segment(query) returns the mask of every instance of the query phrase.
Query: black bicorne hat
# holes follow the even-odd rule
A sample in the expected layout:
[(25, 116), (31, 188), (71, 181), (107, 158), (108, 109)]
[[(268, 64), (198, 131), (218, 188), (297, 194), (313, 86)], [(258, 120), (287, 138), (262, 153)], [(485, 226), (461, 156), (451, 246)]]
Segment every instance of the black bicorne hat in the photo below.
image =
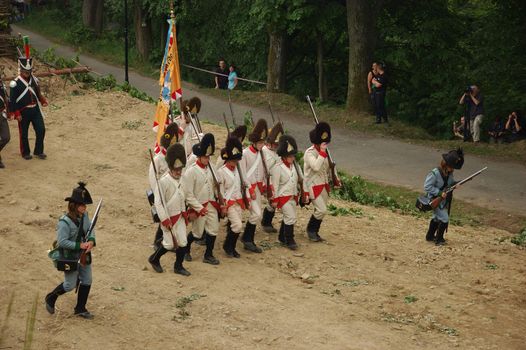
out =
[(320, 144), (324, 142), (329, 143), (331, 140), (331, 129), (328, 123), (324, 122), (319, 122), (315, 127), (313, 130), (311, 130), (309, 134), (310, 140), (313, 144)]
[(267, 143), (272, 144), (278, 143), (279, 138), (280, 138), (284, 133), (283, 127), (281, 122), (277, 122), (270, 130), (266, 141)]
[(262, 119), (259, 119), (254, 127), (252, 132), (249, 134), (248, 138), (250, 142), (254, 143), (265, 140), (268, 136), (268, 128), (266, 120)]
[(173, 122), (167, 126), (165, 131), (161, 137), (160, 141), (160, 145), (166, 149), (171, 145), (177, 143), (179, 140), (179, 127), (177, 123)]
[(221, 150), (221, 158), (225, 161), (234, 160), (238, 160), (242, 159), (242, 146), (241, 142), (238, 138), (234, 137), (229, 137), (226, 142), (226, 146)]
[(83, 182), (78, 182), (78, 187), (74, 188), (70, 197), (65, 198), (65, 201), (72, 202), (79, 204), (83, 204), (85, 205), (94, 203), (93, 202), (90, 194), (86, 188), (86, 184)]
[(279, 139), (278, 144), (278, 148), (277, 146), (276, 152), (280, 157), (284, 157), (297, 154), (298, 149), (297, 144), (295, 140), (292, 136), (288, 135), (282, 135)]
[(447, 153), (443, 154), (442, 155), (443, 160), (445, 161), (447, 165), (455, 169), (461, 169), (464, 163), (464, 157), (462, 148), (458, 148), (457, 150), (452, 150)]
[(192, 150), (195, 156), (199, 157), (206, 156), (210, 156), (214, 154), (215, 150), (215, 139), (213, 134), (209, 133), (208, 133), (203, 136), (202, 140), (198, 143), (193, 145)]
[(178, 143), (169, 146), (166, 153), (165, 159), (168, 165), (169, 169), (181, 168), (185, 166), (187, 158), (186, 157), (184, 146)]

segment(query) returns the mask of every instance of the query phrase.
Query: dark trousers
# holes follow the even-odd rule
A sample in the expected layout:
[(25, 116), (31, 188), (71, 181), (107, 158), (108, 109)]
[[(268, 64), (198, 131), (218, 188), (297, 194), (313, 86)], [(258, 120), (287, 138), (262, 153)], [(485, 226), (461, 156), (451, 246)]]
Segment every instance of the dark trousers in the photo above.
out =
[(20, 151), (23, 157), (24, 156), (31, 154), (30, 150), (28, 138), (29, 125), (32, 124), (36, 135), (36, 138), (34, 152), (35, 155), (39, 155), (44, 153), (44, 147), (45, 127), (43, 117), (38, 106), (33, 108), (29, 108), (22, 111), (21, 115), (22, 115), (21, 121), (19, 121), (20, 141)]
[(385, 91), (375, 91), (374, 94), (374, 104), (375, 108), (376, 122), (381, 122), (382, 120), (386, 122), (388, 122), (388, 118), (385, 103), (385, 98), (386, 94)]
[(7, 144), (10, 140), (10, 131), (7, 119), (0, 115), (0, 153), (2, 150)]

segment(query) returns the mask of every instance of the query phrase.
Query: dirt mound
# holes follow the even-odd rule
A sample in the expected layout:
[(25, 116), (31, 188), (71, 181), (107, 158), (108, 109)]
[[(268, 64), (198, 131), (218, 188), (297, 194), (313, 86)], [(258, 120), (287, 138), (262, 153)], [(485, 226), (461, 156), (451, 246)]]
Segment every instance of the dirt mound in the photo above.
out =
[[(175, 256), (168, 254), (161, 261), (167, 273), (155, 274), (147, 262), (155, 229), (152, 224), (146, 199), (148, 158), (147, 149), (155, 139), (150, 127), (154, 106), (115, 92), (101, 93), (83, 91), (71, 86), (64, 87), (59, 80), (48, 80), (50, 105), (46, 110), (46, 160), (23, 160), (18, 153), (18, 134), (15, 123), (11, 122), (12, 140), (2, 154), (7, 168), (0, 172), (0, 274), (0, 318), (4, 347), (22, 348), (27, 313), (37, 293), (39, 302), (34, 337), (34, 348), (111, 349), (133, 348), (140, 349), (180, 348), (189, 349), (272, 348), (317, 349), (446, 349), (456, 347), (464, 349), (523, 349), (525, 342), (526, 304), (525, 251), (510, 243), (509, 232), (486, 228), (452, 227), (446, 236), (450, 241), (448, 246), (438, 248), (423, 241), (427, 220), (397, 215), (388, 210), (335, 201), (334, 205), (353, 209), (350, 216), (328, 217), (323, 224), (321, 234), (328, 242), (316, 244), (308, 243), (304, 233), (310, 212), (300, 209), (296, 233), (301, 248), (294, 253), (276, 244), (277, 237), (257, 230), (256, 238), (265, 249), (263, 254), (242, 253), (242, 259), (227, 259), (220, 248), (225, 232), (222, 224), (215, 255), (222, 261), (219, 267), (201, 263), (202, 247), (194, 248), (194, 261), (185, 265), (193, 276), (186, 278), (170, 273)], [(43, 296), (62, 279), (45, 254), (54, 238), (57, 219), (65, 209), (64, 199), (80, 179), (86, 180), (94, 201), (103, 196), (105, 203), (97, 230), (97, 246), (94, 252), (94, 282), (88, 307), (96, 316), (92, 322), (71, 316), (76, 296), (72, 292), (58, 299), (56, 315), (50, 316), (44, 309)], [(204, 123), (206, 129), (224, 141), (224, 129)], [(10, 318), (3, 320), (12, 294), (14, 299)]]

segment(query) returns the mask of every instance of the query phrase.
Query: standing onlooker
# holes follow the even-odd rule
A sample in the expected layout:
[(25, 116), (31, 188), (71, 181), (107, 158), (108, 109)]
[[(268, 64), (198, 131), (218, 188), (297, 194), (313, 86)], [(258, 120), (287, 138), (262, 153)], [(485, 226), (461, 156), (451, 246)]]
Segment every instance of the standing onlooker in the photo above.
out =
[(505, 133), (505, 130), (504, 125), (500, 117), (498, 116), (497, 116), (494, 121), (489, 130), (488, 131), (489, 139), (489, 143), (494, 143), (499, 144), (503, 143), (504, 139), (503, 137)]
[[(9, 143), (10, 139), (10, 131), (8, 123), (8, 115), (7, 113), (8, 99), (5, 88), (2, 81), (0, 81), (0, 153), (4, 147)], [(0, 154), (0, 168), (5, 168), (4, 164), (2, 163), (2, 159)]]
[(231, 90), (232, 90), (237, 87), (238, 81), (238, 79), (236, 71), (236, 67), (232, 64), (229, 66), (228, 85), (228, 89)]
[(220, 59), (219, 62), (219, 66), (216, 70), (216, 73), (218, 73), (215, 77), (215, 89), (227, 89), (228, 85), (228, 78), (229, 72), (227, 68), (226, 63), (224, 59)]
[(376, 124), (382, 123), (382, 120), (388, 124), (388, 118), (385, 104), (386, 90), (388, 81), (385, 72), (385, 67), (383, 63), (377, 63), (377, 70), (378, 74), (371, 79), (372, 83), (375, 87), (374, 94), (374, 100), (376, 119)]
[(522, 138), (523, 124), (519, 114), (514, 111), (509, 116), (505, 126), (506, 134), (506, 141), (511, 143), (519, 140)]
[(372, 66), (372, 67), (368, 74), (367, 79), (367, 86), (370, 99), (370, 100), (372, 104), (374, 110), (375, 108), (374, 97), (374, 93), (375, 87), (373, 83), (372, 85), (372, 79), (375, 78), (378, 73), (377, 70), (377, 63), (373, 61)]
[(480, 142), (480, 127), (484, 117), (484, 108), (483, 104), (484, 100), (479, 88), (477, 85), (471, 85), (460, 98), (459, 104), (466, 104), (468, 105), (470, 128), (474, 142)]

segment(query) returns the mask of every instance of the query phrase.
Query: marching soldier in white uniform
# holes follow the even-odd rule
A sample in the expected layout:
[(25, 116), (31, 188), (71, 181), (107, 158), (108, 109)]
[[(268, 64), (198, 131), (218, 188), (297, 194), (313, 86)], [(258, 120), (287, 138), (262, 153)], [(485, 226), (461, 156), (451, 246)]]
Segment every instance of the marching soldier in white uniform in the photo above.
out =
[[(270, 175), (272, 178), (272, 172), (275, 166), (281, 162), (281, 158), (277, 155), (276, 150), (278, 146), (279, 137), (284, 134), (283, 128), (281, 122), (277, 122), (272, 128), (269, 133), (266, 141), (266, 145), (262, 148), (261, 152), (265, 160)], [(273, 227), (272, 222), (275, 212), (274, 207), (270, 204), (273, 204), (269, 200), (263, 211), (261, 222), (261, 225), (264, 231), (268, 233), (275, 233), (278, 231)], [(276, 189), (272, 187), (272, 181), (270, 181), (271, 188), (270, 190), (273, 194)]]
[(266, 192), (266, 177), (269, 176), (263, 159), (261, 150), (268, 135), (268, 129), (266, 121), (263, 118), (257, 121), (252, 133), (247, 137), (252, 144), (243, 150), (243, 156), (240, 162), (241, 169), (246, 176), (245, 179), (249, 186), (249, 191), (253, 199), (250, 205), (249, 216), (241, 239), (245, 250), (257, 253), (262, 253), (262, 249), (256, 246), (254, 238), (257, 224), (262, 219), (262, 201), (263, 197)]
[(272, 184), (275, 191), (275, 195), (272, 202), (273, 208), (281, 209), (283, 217), (278, 238), (282, 244), (286, 245), (290, 250), (297, 250), (297, 245), (294, 239), (294, 226), (297, 220), (296, 209), (299, 200), (298, 196), (302, 195), (298, 190), (298, 184), (299, 178), (293, 163), (298, 149), (295, 139), (288, 135), (282, 135), (279, 140), (279, 144), (276, 153), (280, 156), (281, 160), (272, 170)]
[(187, 249), (187, 235), (186, 231), (187, 219), (185, 197), (180, 181), (183, 169), (186, 163), (186, 156), (184, 151), (184, 147), (177, 143), (167, 148), (166, 161), (170, 170), (159, 181), (159, 185), (155, 192), (155, 204), (162, 227), (163, 235), (162, 245), (150, 256), (148, 260), (155, 271), (161, 273), (163, 270), (160, 264), (160, 259), (167, 251), (175, 248), (176, 258), (174, 266), (174, 272), (188, 277), (191, 273), (182, 266)]
[(214, 154), (215, 148), (215, 140), (213, 135), (209, 133), (204, 135), (200, 143), (193, 145), (193, 153), (196, 157), (196, 162), (186, 169), (182, 179), (183, 188), (188, 206), (188, 215), (190, 218), (195, 217), (192, 222), (192, 231), (188, 236), (188, 248), (186, 260), (191, 260), (190, 250), (192, 242), (201, 239), (205, 231), (206, 250), (204, 255), (203, 262), (218, 266), (219, 262), (214, 256), (213, 251), (219, 227), (219, 217), (220, 205), (217, 200), (212, 172), (210, 168), (210, 157)]

